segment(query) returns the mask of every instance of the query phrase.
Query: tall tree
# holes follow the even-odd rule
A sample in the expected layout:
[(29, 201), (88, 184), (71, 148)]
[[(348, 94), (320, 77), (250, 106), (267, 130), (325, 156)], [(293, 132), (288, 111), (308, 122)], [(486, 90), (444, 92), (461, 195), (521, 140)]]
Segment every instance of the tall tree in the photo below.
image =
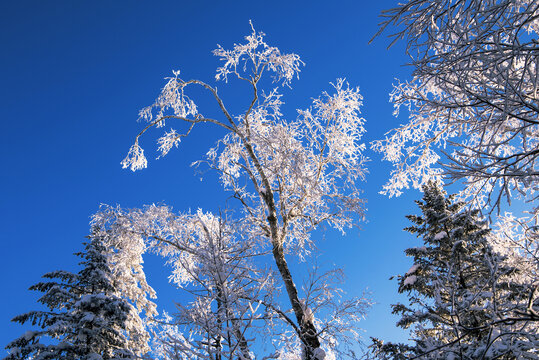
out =
[(136, 359), (140, 353), (139, 349), (131, 348), (127, 324), (134, 310), (129, 303), (118, 297), (108, 259), (109, 251), (103, 243), (102, 237), (98, 236), (98, 230), (94, 229), (85, 246), (85, 252), (76, 253), (82, 260), (83, 269), (76, 274), (64, 271), (57, 271), (46, 274), (42, 277), (52, 280), (33, 285), (30, 289), (45, 293), (38, 301), (47, 307), (48, 311), (34, 311), (17, 316), (12, 320), (22, 324), (29, 323), (39, 326), (39, 330), (30, 330), (6, 346), (10, 353), (5, 360), (28, 359), (40, 360), (53, 359), (107, 360), (118, 359)]
[(409, 110), (409, 122), (394, 130), (383, 140), (374, 142), (373, 148), (383, 153), (385, 159), (393, 163), (394, 167), (389, 181), (382, 192), (391, 195), (398, 195), (411, 184), (417, 189), (429, 179), (443, 176), (453, 181), (464, 180), (466, 187), (461, 194), (482, 206), (485, 202), (498, 207), (504, 197), (509, 201), (516, 195), (531, 199), (537, 199), (539, 172), (539, 106), (538, 99), (539, 71), (537, 54), (539, 50), (538, 33), (539, 2), (535, 0), (409, 0), (383, 13), (382, 31), (395, 26), (394, 41), (404, 39), (411, 62), (412, 78), (395, 86), (391, 96), (397, 116), (402, 106)]
[[(414, 263), (405, 275), (399, 276), (399, 293), (406, 293), (410, 303), (393, 305), (393, 313), (401, 316), (397, 325), (406, 329), (412, 327), (413, 345), (385, 343), (376, 339), (373, 346), (375, 355), (383, 359), (536, 359), (539, 355), (539, 318), (533, 320), (533, 313), (522, 317), (528, 307), (538, 309), (539, 303), (530, 303), (527, 282), (522, 270), (525, 266), (515, 263), (508, 253), (502, 255), (494, 251), (489, 238), (492, 234), (485, 221), (480, 219), (478, 210), (462, 210), (465, 204), (454, 201), (454, 196), (447, 197), (439, 186), (429, 181), (423, 188), (424, 193), (423, 200), (417, 202), (422, 212), (421, 216), (407, 215), (414, 225), (405, 229), (423, 239), (423, 246), (410, 248), (405, 251), (407, 255), (413, 257)], [(512, 257), (527, 261), (515, 253)]]
[[(198, 124), (207, 123), (220, 127), (227, 133), (208, 153), (207, 163), (219, 172), (224, 189), (231, 191), (242, 207), (244, 216), (250, 227), (248, 231), (266, 239), (293, 311), (300, 341), (305, 359), (324, 358), (324, 352), (321, 348), (320, 335), (314, 320), (302, 304), (296, 283), (290, 270), (286, 255), (294, 253), (302, 257), (312, 246), (311, 231), (321, 224), (326, 223), (340, 230), (354, 225), (363, 214), (363, 201), (356, 183), (365, 173), (363, 151), (364, 145), (359, 142), (364, 130), (364, 119), (360, 117), (361, 96), (358, 89), (350, 88), (344, 80), (339, 80), (333, 85), (335, 93), (331, 95), (326, 93), (314, 100), (312, 107), (306, 110), (299, 110), (296, 120), (286, 120), (281, 113), (282, 97), (278, 92), (278, 86), (265, 92), (260, 89), (267, 74), (273, 74), (275, 84), (287, 86), (298, 73), (302, 62), (296, 54), (285, 54), (264, 42), (263, 33), (258, 33), (253, 29), (245, 44), (235, 45), (230, 51), (220, 47), (213, 52), (225, 63), (217, 71), (216, 79), (228, 81), (235, 78), (246, 83), (253, 95), (245, 101), (246, 111), (236, 114), (231, 113), (215, 87), (199, 80), (184, 80), (176, 70), (154, 103), (140, 112), (140, 118), (149, 123), (137, 136), (122, 166), (136, 170), (146, 167), (147, 162), (139, 143), (140, 137), (151, 128), (164, 126), (165, 121), (177, 120), (186, 128), (182, 131), (171, 130), (158, 139), (160, 154), (165, 155)], [(215, 100), (221, 112), (221, 118), (204, 117), (195, 103), (186, 93), (194, 86), (207, 91)]]

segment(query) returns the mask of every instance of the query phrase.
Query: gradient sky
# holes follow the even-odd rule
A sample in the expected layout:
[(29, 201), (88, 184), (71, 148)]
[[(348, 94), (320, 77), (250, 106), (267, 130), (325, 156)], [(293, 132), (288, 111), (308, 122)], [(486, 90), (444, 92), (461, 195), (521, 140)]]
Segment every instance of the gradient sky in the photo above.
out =
[[(223, 193), (214, 173), (207, 173), (202, 180), (188, 164), (201, 158), (220, 135), (208, 128), (197, 129), (164, 159), (156, 160), (154, 137), (142, 141), (149, 156), (149, 168), (135, 173), (121, 169), (120, 163), (142, 125), (136, 122), (138, 110), (153, 101), (173, 69), (180, 69), (184, 78), (197, 78), (212, 83), (218, 61), (210, 52), (219, 44), (228, 49), (250, 32), (249, 22), (267, 34), (266, 41), (284, 51), (298, 53), (306, 64), (292, 88), (283, 91), (287, 114), (295, 117), (294, 108), (305, 108), (337, 78), (345, 77), (351, 85), (360, 87), (364, 100), (363, 114), (367, 121), (365, 143), (380, 138), (386, 131), (407, 120), (394, 118), (388, 96), (395, 78), (405, 78), (409, 72), (402, 44), (387, 50), (388, 40), (382, 36), (369, 46), (368, 41), (376, 31), (379, 11), (392, 7), (397, 0), (324, 2), (318, 1), (31, 1), (21, 0), (0, 2), (0, 108), (1, 112), (0, 151), (2, 166), (0, 181), (1, 247), (0, 348), (28, 329), (9, 322), (14, 316), (37, 308), (38, 294), (27, 290), (43, 273), (58, 269), (78, 271), (78, 259), (71, 254), (82, 249), (81, 244), (89, 230), (89, 219), (102, 203), (132, 207), (164, 202), (179, 211), (200, 208), (212, 211), (224, 206), (228, 195)], [(359, 295), (367, 289), (375, 303), (363, 325), (366, 340), (370, 335), (392, 340), (404, 340), (408, 336), (394, 326), (396, 318), (390, 315), (390, 304), (398, 300), (396, 282), (387, 280), (390, 276), (406, 272), (411, 263), (402, 250), (419, 243), (401, 229), (409, 224), (404, 215), (418, 212), (412, 201), (421, 195), (414, 190), (395, 200), (378, 194), (391, 169), (377, 155), (368, 150), (370, 174), (363, 186), (368, 203), (367, 222), (343, 236), (330, 230), (320, 241), (320, 263), (343, 266), (347, 275), (346, 289), (350, 295)], [(180, 296), (167, 285), (167, 269), (161, 268), (159, 258), (146, 259), (147, 276), (159, 295), (158, 304), (165, 307)], [(228, 93), (228, 101), (242, 107), (242, 99)], [(217, 85), (225, 93), (225, 83)]]

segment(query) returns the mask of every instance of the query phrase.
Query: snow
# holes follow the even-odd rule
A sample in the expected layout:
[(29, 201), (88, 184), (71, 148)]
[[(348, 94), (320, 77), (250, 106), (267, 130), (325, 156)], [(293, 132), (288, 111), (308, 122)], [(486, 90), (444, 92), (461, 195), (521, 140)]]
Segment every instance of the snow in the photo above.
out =
[(87, 355), (86, 360), (103, 360), (102, 356), (98, 354), (94, 353), (90, 353), (92, 354)]
[(322, 360), (324, 360), (326, 358), (326, 354), (324, 350), (321, 348), (316, 348), (313, 353), (315, 359)]
[(434, 236), (434, 240), (440, 240), (446, 237), (447, 237), (447, 233), (444, 231), (442, 231), (438, 233)]
[(407, 276), (412, 274), (416, 272), (418, 270), (419, 266), (419, 264), (415, 264), (410, 267), (410, 268), (406, 273)]
[(413, 285), (417, 280), (417, 276), (413, 275), (412, 275), (405, 277), (403, 284), (404, 286), (409, 285)]

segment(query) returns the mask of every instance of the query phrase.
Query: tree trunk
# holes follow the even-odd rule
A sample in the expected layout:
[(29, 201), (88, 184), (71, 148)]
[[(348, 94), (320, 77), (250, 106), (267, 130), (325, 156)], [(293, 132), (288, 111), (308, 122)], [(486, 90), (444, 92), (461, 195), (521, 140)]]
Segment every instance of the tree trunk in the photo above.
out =
[[(285, 258), (280, 237), (274, 195), (268, 179), (264, 173), (264, 170), (255, 154), (252, 146), (245, 136), (238, 132), (248, 153), (254, 164), (257, 171), (261, 176), (265, 191), (259, 191), (259, 194), (265, 203), (269, 214), (267, 219), (270, 229), (270, 234), (274, 259), (281, 276), (285, 284), (286, 290), (299, 326), (300, 332), (299, 336), (303, 344), (304, 356), (305, 360), (314, 360), (314, 350), (320, 347), (320, 342), (314, 325), (312, 319), (305, 319), (305, 312), (299, 300), (297, 290)], [(254, 182), (257, 188), (259, 188), (255, 180)]]
[(318, 338), (316, 329), (311, 319), (306, 319), (304, 309), (299, 300), (297, 290), (288, 267), (281, 244), (273, 239), (272, 243), (273, 247), (273, 255), (278, 269), (285, 284), (286, 290), (300, 328), (300, 337), (304, 347), (304, 359), (309, 360), (314, 359), (314, 350), (320, 347), (320, 343)]
[(236, 330), (236, 336), (238, 340), (238, 345), (240, 349), (241, 353), (241, 360), (250, 360), (251, 358), (249, 351), (248, 345), (247, 341), (241, 331), (237, 330)]

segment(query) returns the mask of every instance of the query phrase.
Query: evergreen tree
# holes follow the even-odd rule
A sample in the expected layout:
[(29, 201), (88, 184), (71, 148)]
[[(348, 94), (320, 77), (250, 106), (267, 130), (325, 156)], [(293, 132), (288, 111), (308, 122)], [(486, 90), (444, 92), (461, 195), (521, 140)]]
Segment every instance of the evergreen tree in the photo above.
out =
[(27, 332), (6, 346), (10, 353), (4, 360), (32, 359), (37, 360), (57, 359), (76, 360), (96, 360), (131, 359), (135, 358), (133, 351), (127, 349), (126, 326), (132, 306), (117, 296), (113, 283), (112, 274), (107, 258), (110, 250), (104, 245), (102, 237), (97, 235), (99, 230), (94, 228), (88, 242), (84, 243), (86, 251), (74, 254), (84, 259), (80, 264), (84, 267), (76, 274), (65, 271), (53, 271), (42, 276), (51, 280), (34, 284), (29, 289), (45, 293), (38, 301), (47, 307), (49, 311), (32, 311), (15, 317), (12, 321), (23, 324), (28, 323), (39, 326), (40, 330)]
[(431, 182), (423, 187), (424, 195), (422, 201), (416, 201), (422, 212), (421, 216), (411, 215), (406, 217), (414, 224), (404, 230), (423, 238), (424, 246), (406, 249), (405, 253), (414, 259), (414, 263), (405, 275), (398, 277), (399, 292), (408, 294), (409, 304), (392, 305), (393, 313), (401, 316), (397, 325), (406, 329), (412, 327), (413, 345), (385, 343), (374, 338), (373, 349), (378, 358), (408, 359), (412, 358), (437, 359), (537, 359), (539, 341), (537, 324), (514, 316), (526, 307), (528, 293), (524, 285), (518, 281), (521, 271), (507, 260), (507, 256), (495, 253), (489, 241), (491, 234), (489, 227), (481, 218), (478, 210), (463, 210), (464, 204), (455, 202), (453, 196), (447, 197), (439, 185)]

